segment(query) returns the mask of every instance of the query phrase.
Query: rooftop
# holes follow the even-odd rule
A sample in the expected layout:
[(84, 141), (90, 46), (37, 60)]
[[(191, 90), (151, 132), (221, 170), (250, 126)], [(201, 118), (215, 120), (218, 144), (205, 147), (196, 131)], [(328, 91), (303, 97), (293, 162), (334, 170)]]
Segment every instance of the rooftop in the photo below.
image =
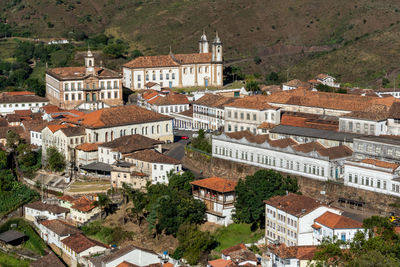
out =
[(232, 103), (235, 99), (236, 98), (226, 97), (225, 97), (221, 95), (209, 93), (206, 93), (206, 94), (196, 101), (193, 104), (205, 106), (209, 107), (222, 108), (227, 104)]
[[(343, 116), (344, 117), (346, 117), (358, 119), (362, 119), (376, 121), (380, 121), (385, 120), (388, 118), (389, 114), (389, 107), (385, 105), (377, 104), (376, 105), (372, 105), (361, 111), (354, 111), (350, 113)], [(396, 104), (397, 103), (393, 103), (392, 108), (394, 104)]]
[[(79, 67), (64, 67), (54, 68), (46, 70), (46, 73), (57, 78), (59, 80), (70, 80), (72, 79), (81, 80), (90, 76), (86, 74), (86, 69), (83, 65)], [(103, 78), (118, 78), (120, 77), (119, 73), (109, 69), (97, 67), (94, 68), (95, 73), (94, 77)]]
[(55, 204), (48, 204), (41, 201), (37, 201), (35, 202), (29, 203), (24, 206), (35, 210), (44, 211), (49, 211), (50, 213), (57, 214), (65, 213), (69, 212), (69, 209), (59, 206)]
[(358, 221), (356, 221), (350, 218), (340, 215), (327, 211), (319, 217), (315, 219), (315, 222), (325, 226), (332, 229), (358, 229), (362, 228), (362, 223)]
[(270, 199), (263, 201), (267, 204), (278, 209), (297, 217), (301, 217), (309, 213), (319, 207), (324, 205), (316, 200), (312, 198), (302, 195), (291, 193), (287, 194), (289, 195), (271, 197)]
[(154, 56), (142, 56), (135, 59), (123, 65), (123, 67), (132, 68), (160, 67), (174, 67), (179, 66), (183, 64), (204, 63), (210, 63), (212, 54), (210, 53), (195, 53), (191, 54), (174, 54)]
[(399, 164), (392, 162), (385, 161), (368, 158), (361, 160), (362, 163), (373, 165), (377, 167), (380, 167), (390, 169), (393, 171), (394, 171), (400, 167), (400, 164)]
[(282, 244), (276, 245), (269, 245), (268, 247), (271, 252), (279, 257), (283, 259), (291, 259), (308, 260), (312, 260), (314, 257), (315, 252), (316, 252), (318, 247), (316, 246), (293, 246), (287, 247), (283, 242)]
[(168, 116), (164, 115), (139, 107), (135, 105), (124, 105), (126, 106), (121, 106), (101, 109), (87, 114), (66, 120), (72, 123), (77, 124), (84, 126), (88, 128), (105, 128), (126, 125), (146, 123), (159, 121), (172, 120), (172, 118)]
[(128, 135), (120, 137), (112, 141), (104, 143), (99, 146), (103, 147), (110, 148), (114, 151), (117, 151), (124, 154), (131, 153), (135, 151), (143, 150), (147, 149), (151, 149), (158, 145), (163, 144), (163, 143), (164, 142), (153, 139), (147, 137), (142, 135), (136, 134), (132, 135)]
[(227, 137), (238, 140), (244, 138), (248, 141), (254, 143), (261, 144), (267, 141), (269, 141), (269, 136), (267, 135), (253, 135), (250, 131), (246, 130), (244, 131), (232, 132), (228, 133), (224, 133)]
[(0, 93), (0, 103), (36, 103), (47, 102), (50, 101), (43, 97), (38, 96), (31, 92), (2, 92), (4, 93)]
[(48, 220), (40, 222), (40, 224), (41, 224), (52, 231), (53, 232), (62, 237), (67, 236), (73, 234), (80, 233), (80, 231), (75, 227), (63, 221), (56, 219), (52, 220)]
[(193, 107), (190, 107), (189, 109), (179, 113), (177, 114), (185, 116), (192, 118), (193, 118)]
[(225, 179), (218, 177), (209, 177), (211, 178), (207, 178), (191, 182), (192, 185), (194, 185), (205, 188), (215, 191), (223, 193), (229, 192), (233, 192), (234, 191), (237, 184), (237, 182), (231, 180)]
[(64, 266), (64, 265), (58, 257), (52, 252), (50, 252), (50, 253), (46, 255), (35, 261), (31, 262), (29, 266), (32, 267), (57, 267)]
[(146, 150), (137, 151), (127, 155), (125, 155), (125, 158), (131, 158), (142, 161), (146, 162), (157, 163), (170, 164), (177, 165), (182, 163), (180, 161), (168, 156), (153, 150), (146, 149)]
[(181, 94), (177, 94), (171, 93), (164, 97), (160, 97), (155, 100), (152, 104), (159, 106), (166, 105), (174, 105), (189, 104), (189, 101), (186, 95)]
[(89, 152), (98, 151), (98, 146), (102, 144), (103, 143), (85, 143), (78, 145), (76, 148), (77, 150), (81, 150), (85, 152)]
[(83, 127), (77, 126), (79, 127), (68, 127), (59, 129), (68, 137), (79, 136), (85, 135), (85, 128)]
[(95, 208), (96, 207), (94, 202), (96, 201), (91, 200), (85, 196), (83, 196), (79, 198), (72, 201), (72, 205), (71, 208), (83, 212), (88, 212)]
[(108, 246), (102, 243), (92, 239), (88, 238), (82, 234), (78, 233), (65, 238), (61, 242), (64, 244), (72, 250), (77, 253), (80, 253), (92, 247), (99, 246), (104, 248), (108, 248)]
[(271, 106), (268, 102), (269, 96), (261, 95), (257, 95), (253, 96), (247, 96), (243, 98), (237, 98), (232, 102), (224, 105), (227, 107), (232, 107), (248, 109), (259, 110), (276, 110), (280, 108), (273, 106)]

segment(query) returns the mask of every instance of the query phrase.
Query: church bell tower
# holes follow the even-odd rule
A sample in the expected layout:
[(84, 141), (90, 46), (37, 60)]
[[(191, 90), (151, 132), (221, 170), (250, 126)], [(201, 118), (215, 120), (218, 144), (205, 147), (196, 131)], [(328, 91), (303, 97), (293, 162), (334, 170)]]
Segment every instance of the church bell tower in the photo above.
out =
[(205, 34), (204, 30), (203, 29), (203, 33), (199, 41), (199, 53), (209, 53), (209, 46), (206, 35)]
[(94, 57), (92, 53), (88, 47), (88, 49), (87, 54), (85, 58), (85, 61), (86, 75), (90, 75), (90, 74), (94, 75)]
[(218, 32), (216, 32), (216, 36), (212, 44), (212, 62), (221, 62), (223, 61), (222, 52), (222, 43), (218, 35)]

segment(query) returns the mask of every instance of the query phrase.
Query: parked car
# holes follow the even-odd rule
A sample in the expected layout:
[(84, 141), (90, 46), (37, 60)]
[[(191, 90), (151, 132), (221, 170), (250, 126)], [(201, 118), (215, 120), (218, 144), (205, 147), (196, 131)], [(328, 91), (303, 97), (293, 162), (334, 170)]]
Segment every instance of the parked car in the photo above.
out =
[(181, 136), (181, 139), (186, 140), (190, 139), (189, 138), (188, 136)]

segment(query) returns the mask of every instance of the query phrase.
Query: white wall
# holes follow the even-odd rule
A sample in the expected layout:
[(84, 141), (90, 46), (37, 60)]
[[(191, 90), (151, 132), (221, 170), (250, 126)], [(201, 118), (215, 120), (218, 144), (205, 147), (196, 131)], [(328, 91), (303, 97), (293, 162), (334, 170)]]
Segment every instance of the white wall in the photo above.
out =
[(30, 110), (33, 112), (38, 112), (40, 108), (48, 104), (48, 101), (44, 102), (35, 102), (15, 103), (1, 103), (0, 106), (0, 115), (12, 114), (16, 111), (14, 110)]
[(66, 217), (66, 213), (55, 214), (50, 212), (46, 210), (44, 211), (36, 210), (31, 208), (25, 207), (25, 218), (30, 221), (34, 221), (36, 216), (44, 216), (48, 218), (48, 220), (59, 219), (65, 219)]
[(42, 136), (41, 132), (31, 131), (30, 132), (30, 143), (33, 145), (37, 145), (35, 146), (41, 147), (42, 145)]

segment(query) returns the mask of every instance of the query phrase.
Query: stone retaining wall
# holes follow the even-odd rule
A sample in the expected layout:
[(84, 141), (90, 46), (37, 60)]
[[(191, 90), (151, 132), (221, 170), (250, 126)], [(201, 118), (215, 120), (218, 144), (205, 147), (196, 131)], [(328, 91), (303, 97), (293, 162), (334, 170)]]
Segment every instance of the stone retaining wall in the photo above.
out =
[[(325, 203), (334, 205), (351, 212), (368, 215), (375, 214), (385, 216), (391, 211), (400, 212), (400, 210), (389, 206), (392, 203), (400, 202), (399, 198), (392, 196), (365, 190), (345, 186), (341, 183), (328, 181), (328, 182), (316, 180), (304, 177), (296, 176), (300, 189), (303, 194), (319, 200)], [(199, 170), (202, 170), (205, 177), (217, 176), (229, 179), (236, 180), (244, 178), (248, 175), (253, 173), (263, 168), (212, 157), (211, 160), (197, 151), (186, 151), (183, 163), (189, 165), (193, 166)], [(366, 202), (361, 209), (350, 205), (344, 205), (338, 202), (339, 198), (349, 199), (355, 201)], [(288, 175), (284, 173), (282, 175)]]

